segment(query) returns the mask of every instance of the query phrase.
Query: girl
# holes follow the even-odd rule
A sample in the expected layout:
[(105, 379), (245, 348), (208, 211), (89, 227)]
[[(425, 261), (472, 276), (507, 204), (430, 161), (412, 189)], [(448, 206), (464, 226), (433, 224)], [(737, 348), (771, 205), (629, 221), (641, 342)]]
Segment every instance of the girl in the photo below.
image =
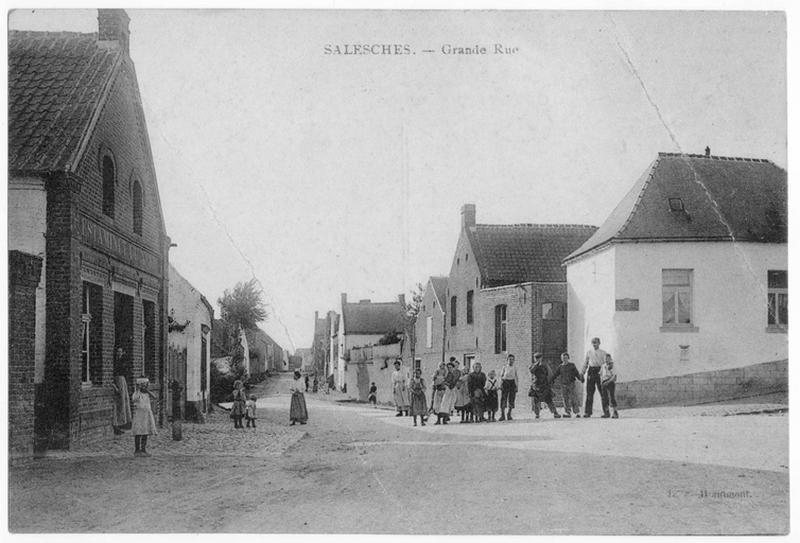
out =
[(235, 424), (234, 428), (245, 428), (242, 424), (242, 419), (245, 415), (247, 398), (241, 379), (234, 382), (234, 389), (232, 393), (233, 397), (233, 403), (230, 417), (233, 418)]
[(409, 380), (410, 400), (410, 411), (413, 418), (413, 425), (417, 426), (416, 420), (418, 415), (420, 417), (421, 425), (425, 426), (426, 415), (427, 411), (427, 405), (425, 393), (425, 384), (424, 380), (421, 376), (421, 369), (416, 369), (413, 377)]
[(295, 369), (294, 374), (293, 382), (290, 388), (291, 394), (292, 392), (290, 407), (290, 416), (291, 426), (298, 422), (303, 425), (307, 423), (308, 416), (304, 393), (304, 384), (301, 380), (301, 372)]
[(256, 412), (257, 406), (256, 401), (257, 399), (255, 395), (251, 395), (248, 402), (246, 404), (246, 412), (245, 416), (246, 420), (246, 425), (249, 429), (252, 423), (252, 426), (255, 430), (256, 426)]
[(490, 369), (484, 389), (486, 393), (485, 407), (488, 414), (488, 418), (489, 422), (496, 422), (495, 415), (498, 408), (498, 385), (495, 371)]
[(140, 456), (149, 457), (151, 456), (146, 449), (148, 435), (157, 435), (157, 431), (155, 422), (150, 403), (150, 397), (156, 398), (154, 394), (148, 389), (149, 380), (143, 376), (135, 380), (136, 390), (132, 395), (134, 410), (132, 421), (132, 433), (134, 434), (135, 446), (134, 456)]

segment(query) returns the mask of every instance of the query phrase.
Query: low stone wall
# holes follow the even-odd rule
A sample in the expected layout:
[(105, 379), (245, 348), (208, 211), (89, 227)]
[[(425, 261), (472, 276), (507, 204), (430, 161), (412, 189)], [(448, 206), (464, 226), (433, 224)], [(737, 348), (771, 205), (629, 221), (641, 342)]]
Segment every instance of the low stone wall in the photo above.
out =
[(692, 405), (739, 398), (788, 390), (788, 360), (785, 359), (738, 368), (696, 373), (678, 376), (623, 382), (617, 384), (616, 397), (620, 407), (640, 407), (660, 405)]

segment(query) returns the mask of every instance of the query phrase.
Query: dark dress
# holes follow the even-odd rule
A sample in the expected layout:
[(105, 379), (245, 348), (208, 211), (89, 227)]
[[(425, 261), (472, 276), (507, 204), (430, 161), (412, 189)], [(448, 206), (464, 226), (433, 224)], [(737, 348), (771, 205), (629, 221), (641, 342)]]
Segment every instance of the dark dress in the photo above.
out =
[(231, 418), (240, 417), (244, 417), (247, 398), (244, 389), (233, 389), (233, 403), (231, 411)]
[(498, 407), (498, 385), (496, 377), (495, 379), (488, 379), (487, 384), (485, 388), (486, 392), (485, 409), (489, 411), (497, 411)]
[(411, 393), (410, 404), (411, 402), (410, 413), (413, 416), (425, 416), (428, 410), (425, 389), (425, 383), (423, 378), (412, 378), (409, 382), (409, 388)]
[(300, 380), (296, 380), (294, 383), (290, 406), (290, 421), (304, 423), (308, 421), (308, 415), (305, 398), (301, 388)]

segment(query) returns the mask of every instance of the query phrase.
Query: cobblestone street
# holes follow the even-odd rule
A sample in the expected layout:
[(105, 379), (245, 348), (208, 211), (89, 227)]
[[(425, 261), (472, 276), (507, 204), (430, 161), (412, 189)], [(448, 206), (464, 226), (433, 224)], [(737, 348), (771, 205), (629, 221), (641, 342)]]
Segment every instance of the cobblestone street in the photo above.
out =
[[(621, 411), (619, 420), (533, 418), (524, 408), (508, 423), (412, 427), (408, 417), (395, 417), (393, 410), (343, 402), (344, 394), (307, 394), (310, 419), (307, 426), (288, 427), (288, 395), (270, 386), (259, 388), (259, 429), (236, 430), (221, 409), (204, 425), (184, 424), (184, 441), (173, 442), (166, 426), (149, 447), (152, 458), (133, 458), (130, 435), (114, 439), (102, 448), (57, 453), (10, 471), (9, 527), (13, 532), (207, 532), (324, 533), (489, 533), (686, 534), (784, 533), (788, 528), (788, 416), (784, 413), (730, 416), (759, 410), (786, 409), (781, 398), (684, 408), (674, 407)], [(484, 523), (442, 523), (443, 519), (471, 518), (483, 514)]]

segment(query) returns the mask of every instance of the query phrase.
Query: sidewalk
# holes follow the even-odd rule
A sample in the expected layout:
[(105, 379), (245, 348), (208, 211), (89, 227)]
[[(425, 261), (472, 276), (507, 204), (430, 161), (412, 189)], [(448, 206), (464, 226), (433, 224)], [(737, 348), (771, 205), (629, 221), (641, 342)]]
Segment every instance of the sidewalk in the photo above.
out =
[[(182, 422), (182, 441), (172, 441), (172, 429), (169, 423), (158, 429), (159, 435), (149, 436), (147, 449), (155, 457), (173, 456), (268, 457), (279, 455), (303, 438), (306, 431), (296, 428), (269, 423), (259, 420), (257, 429), (249, 428), (235, 429), (227, 412), (219, 409), (209, 415), (205, 424)], [(70, 459), (90, 457), (133, 457), (134, 439), (129, 430), (123, 434), (111, 436), (88, 445), (67, 450), (47, 450), (40, 458), (53, 459)]]

